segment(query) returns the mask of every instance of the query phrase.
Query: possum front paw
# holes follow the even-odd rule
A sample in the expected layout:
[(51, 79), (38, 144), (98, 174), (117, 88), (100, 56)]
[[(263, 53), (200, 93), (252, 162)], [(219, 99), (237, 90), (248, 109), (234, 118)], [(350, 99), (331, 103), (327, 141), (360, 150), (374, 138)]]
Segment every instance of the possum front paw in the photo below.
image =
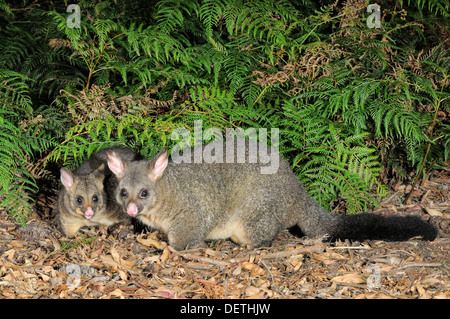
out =
[(183, 238), (183, 237), (169, 234), (168, 236), (169, 240), (169, 245), (173, 248), (178, 251), (189, 249), (197, 248), (203, 244), (204, 244), (204, 241), (199, 238)]

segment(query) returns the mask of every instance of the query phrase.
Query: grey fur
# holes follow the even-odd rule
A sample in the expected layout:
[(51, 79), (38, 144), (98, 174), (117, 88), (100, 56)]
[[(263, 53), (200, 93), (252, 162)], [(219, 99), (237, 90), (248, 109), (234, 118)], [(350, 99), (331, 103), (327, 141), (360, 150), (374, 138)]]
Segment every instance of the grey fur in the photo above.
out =
[[(113, 151), (121, 156), (126, 163), (130, 162), (136, 158), (136, 152), (126, 148), (115, 147), (103, 150), (93, 155), (75, 170), (71, 172), (64, 168), (61, 169), (62, 180), (64, 177), (68, 181), (73, 181), (73, 185), (68, 187), (63, 184), (60, 189), (58, 199), (58, 212), (56, 222), (60, 227), (66, 236), (71, 237), (75, 236), (79, 229), (84, 226), (90, 226), (103, 225), (110, 226), (117, 223), (127, 221), (128, 217), (122, 212), (122, 207), (115, 201), (115, 195), (118, 182), (117, 178), (111, 172), (107, 166), (107, 162), (106, 151)], [(84, 217), (89, 206), (93, 211), (93, 216), (89, 219)], [(84, 199), (82, 204), (77, 204), (77, 197)], [(96, 197), (97, 201), (92, 200)]]
[[(176, 164), (169, 161), (160, 174), (155, 174), (164, 164), (168, 152), (162, 152), (150, 160), (136, 161), (120, 166), (120, 155), (108, 151), (108, 165), (120, 180), (115, 199), (122, 204), (124, 211), (132, 211), (136, 206), (138, 211), (137, 218), (143, 223), (166, 233), (171, 246), (178, 250), (196, 246), (206, 240), (230, 238), (235, 242), (257, 246), (269, 245), (280, 231), (298, 224), (304, 234), (311, 237), (322, 236), (336, 238), (365, 239), (366, 233), (373, 237), (383, 237), (384, 232), (388, 233), (387, 239), (402, 240), (420, 234), (427, 239), (434, 239), (436, 232), (433, 227), (418, 219), (391, 219), (371, 214), (362, 214), (357, 219), (352, 216), (338, 216), (329, 214), (310, 197), (292, 171), (288, 163), (279, 156), (279, 170), (274, 174), (261, 174), (262, 163), (213, 163), (184, 163)], [(373, 234), (372, 225), (367, 220), (377, 223), (376, 234)], [(225, 143), (219, 145), (225, 154)], [(391, 236), (397, 232), (403, 234), (399, 237)], [(407, 222), (411, 226), (403, 227), (402, 222)], [(248, 143), (246, 143), (246, 155), (248, 159)]]

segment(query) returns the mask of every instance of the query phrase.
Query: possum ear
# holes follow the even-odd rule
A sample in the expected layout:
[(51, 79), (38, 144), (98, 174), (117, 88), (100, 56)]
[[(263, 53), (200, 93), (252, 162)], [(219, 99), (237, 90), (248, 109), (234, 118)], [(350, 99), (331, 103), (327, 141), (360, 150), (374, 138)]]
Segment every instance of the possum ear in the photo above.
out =
[(74, 178), (73, 174), (66, 168), (64, 166), (60, 171), (61, 174), (60, 179), (65, 188), (70, 188), (73, 186)]
[(155, 182), (157, 181), (162, 177), (165, 170), (168, 164), (168, 153), (167, 149), (165, 149), (154, 157), (150, 162), (149, 166), (150, 170), (149, 175), (151, 181)]
[(107, 157), (107, 163), (110, 170), (115, 174), (118, 179), (122, 179), (123, 177), (126, 166), (124, 162), (122, 160), (115, 152), (111, 151), (107, 151), (106, 153)]

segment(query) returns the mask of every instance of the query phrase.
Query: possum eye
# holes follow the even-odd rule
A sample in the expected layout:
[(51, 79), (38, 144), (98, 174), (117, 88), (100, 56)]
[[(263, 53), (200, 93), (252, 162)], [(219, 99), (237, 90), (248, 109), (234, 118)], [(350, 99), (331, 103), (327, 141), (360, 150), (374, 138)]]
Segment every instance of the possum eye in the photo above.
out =
[(79, 205), (83, 204), (84, 200), (83, 201), (83, 197), (79, 196), (76, 198), (76, 203)]
[(148, 190), (146, 189), (142, 189), (139, 194), (139, 197), (143, 199), (148, 197)]
[(99, 196), (95, 195), (92, 197), (92, 201), (95, 203), (98, 202), (98, 197)]
[(123, 188), (122, 190), (121, 188), (120, 195), (121, 197), (126, 198), (128, 195), (127, 190)]

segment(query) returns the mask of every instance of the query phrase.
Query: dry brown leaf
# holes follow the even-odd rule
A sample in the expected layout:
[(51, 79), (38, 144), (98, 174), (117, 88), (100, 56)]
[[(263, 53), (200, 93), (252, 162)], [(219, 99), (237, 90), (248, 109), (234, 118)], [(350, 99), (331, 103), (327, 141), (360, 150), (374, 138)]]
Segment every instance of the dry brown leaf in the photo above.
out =
[(430, 215), (433, 216), (437, 216), (442, 217), (444, 216), (442, 212), (438, 211), (438, 210), (427, 207), (425, 207), (426, 212)]
[(55, 270), (52, 266), (43, 266), (41, 269), (42, 272), (49, 274), (49, 273), (52, 274), (56, 271)]
[(266, 273), (264, 269), (263, 269), (259, 266), (253, 263), (249, 262), (242, 262), (241, 267), (242, 265), (242, 268), (247, 270), (251, 272), (251, 275), (263, 275)]
[(169, 250), (168, 246), (166, 246), (163, 251), (163, 252), (160, 257), (160, 261), (163, 263), (168, 259), (170, 254), (170, 250)]
[(241, 274), (242, 270), (242, 266), (239, 266), (235, 268), (232, 273), (233, 276), (239, 276)]
[(253, 286), (249, 286), (247, 287), (246, 287), (244, 292), (247, 297), (249, 297), (257, 294), (261, 292), (261, 289)]
[(125, 260), (122, 258), (120, 256), (115, 247), (111, 247), (111, 253), (113, 260), (118, 264), (116, 265), (120, 265), (129, 270), (131, 270), (136, 263), (138, 259), (132, 260)]
[(132, 266), (137, 262), (137, 260), (131, 261), (127, 261), (123, 260), (122, 259), (120, 263), (115, 261), (111, 256), (105, 255), (101, 255), (100, 258), (103, 264), (110, 266), (111, 266), (111, 271), (114, 272), (118, 271), (121, 267), (128, 271), (133, 273), (137, 273), (140, 271), (139, 270)]
[(443, 293), (439, 293), (433, 296), (433, 298), (438, 299), (450, 299), (450, 292), (445, 292)]
[(265, 293), (262, 289), (252, 286), (247, 286), (244, 291), (244, 295), (246, 299), (259, 299), (263, 298)]
[(394, 297), (390, 295), (383, 292), (378, 292), (374, 293), (362, 294), (355, 296), (354, 299), (395, 299)]
[(169, 299), (171, 299), (175, 298), (175, 293), (168, 288), (163, 286), (162, 286), (158, 288), (153, 292), (153, 295), (158, 296)]
[(127, 269), (133, 269), (134, 266), (138, 260), (138, 259), (131, 260), (127, 260), (121, 259), (121, 260), (120, 264), (126, 268)]
[(216, 280), (214, 279), (216, 278), (207, 279), (195, 278), (194, 281), (197, 282), (208, 285), (216, 285), (218, 284)]
[(332, 282), (343, 283), (351, 283), (356, 284), (365, 283), (365, 280), (359, 274), (355, 273), (351, 273), (347, 274), (335, 277), (331, 279)]
[(206, 251), (205, 252), (208, 256), (217, 257), (220, 255), (220, 252), (213, 250), (209, 248), (208, 248), (204, 250)]
[(15, 299), (16, 297), (16, 295), (13, 289), (9, 288), (4, 288), (6, 289), (2, 289), (2, 295), (7, 298), (10, 299)]
[(419, 294), (419, 298), (422, 299), (428, 299), (430, 298), (426, 291), (420, 283), (418, 281), (411, 289), (411, 291), (414, 291), (414, 288)]
[(300, 269), (303, 264), (303, 262), (299, 261), (291, 261), (289, 262), (294, 268), (294, 270), (292, 271), (296, 272)]
[(113, 245), (110, 250), (111, 254), (111, 255), (113, 259), (116, 263), (120, 263), (121, 259), (115, 247)]
[(102, 255), (100, 256), (100, 260), (101, 260), (103, 264), (105, 264), (109, 266), (117, 266), (118, 263), (115, 261), (114, 261), (112, 257), (107, 255)]
[(14, 261), (14, 256), (16, 252), (15, 249), (12, 249), (8, 250), (1, 255), (4, 256), (8, 259), (12, 261), (13, 259)]
[(106, 292), (106, 286), (100, 283), (96, 282), (91, 285), (92, 288), (97, 291), (102, 293)]
[(50, 280), (51, 277), (47, 275), (43, 274), (40, 275), (40, 276), (44, 282), (45, 280), (46, 282)]
[(117, 298), (124, 299), (125, 297), (125, 295), (123, 291), (122, 291), (118, 288), (115, 289), (110, 293), (108, 295), (109, 298), (114, 297), (112, 298)]
[(126, 272), (121, 269), (118, 269), (118, 271), (120, 278), (124, 281), (126, 281), (128, 278), (128, 276)]
[(157, 249), (163, 249), (163, 245), (158, 241), (154, 239), (149, 237), (144, 239), (142, 235), (140, 235), (136, 238), (138, 242), (146, 246), (150, 247), (154, 247)]
[(433, 285), (440, 284), (442, 284), (440, 283), (445, 284), (444, 282), (436, 278), (435, 278), (429, 277), (431, 278), (426, 278), (420, 281), (421, 284), (426, 285)]

